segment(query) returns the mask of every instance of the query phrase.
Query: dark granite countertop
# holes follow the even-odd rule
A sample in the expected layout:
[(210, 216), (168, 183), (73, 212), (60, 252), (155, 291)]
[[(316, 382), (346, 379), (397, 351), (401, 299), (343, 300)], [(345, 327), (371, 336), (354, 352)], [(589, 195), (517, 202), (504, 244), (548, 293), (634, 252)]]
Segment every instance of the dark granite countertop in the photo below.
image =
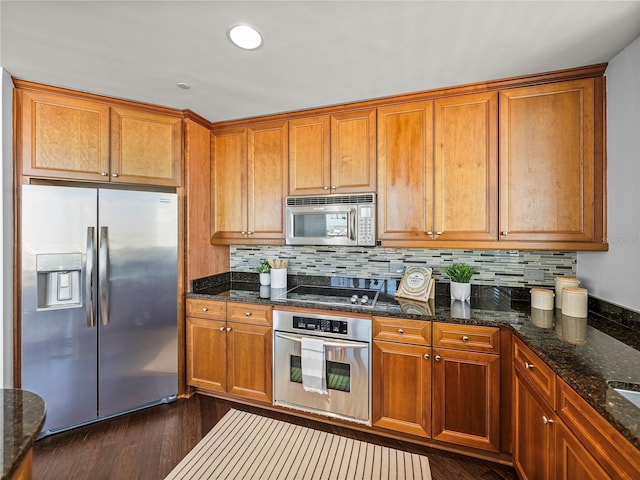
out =
[[(557, 375), (561, 378), (633, 444), (640, 449), (640, 409), (616, 391), (614, 387), (640, 391), (640, 323), (617, 312), (614, 319), (607, 313), (616, 312), (616, 308), (607, 310), (605, 302), (590, 300), (588, 319), (563, 316), (560, 311), (531, 310), (529, 289), (473, 285), (470, 304), (460, 302), (450, 303), (448, 284), (437, 284), (436, 299), (428, 304), (397, 301), (394, 296), (398, 281), (387, 279), (374, 307), (322, 305), (272, 299), (270, 287), (260, 287), (257, 274), (232, 272), (193, 281), (191, 291), (186, 297), (265, 304), (276, 306), (298, 306), (346, 312), (358, 312), (378, 316), (387, 316), (508, 328), (551, 367)], [(301, 275), (288, 275), (288, 289), (298, 285), (322, 285), (370, 288), (375, 281), (340, 277), (317, 277)]]
[(41, 397), (29, 391), (17, 389), (0, 389), (0, 396), (3, 406), (3, 420), (0, 426), (3, 436), (3, 470), (2, 479), (7, 479), (11, 477), (31, 447), (43, 424), (45, 417), (45, 403)]

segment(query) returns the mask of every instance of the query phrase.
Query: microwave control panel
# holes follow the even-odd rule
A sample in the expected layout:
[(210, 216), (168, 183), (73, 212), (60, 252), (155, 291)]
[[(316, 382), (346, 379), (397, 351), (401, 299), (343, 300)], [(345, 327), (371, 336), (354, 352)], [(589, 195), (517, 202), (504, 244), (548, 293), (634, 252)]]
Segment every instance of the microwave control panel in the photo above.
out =
[(311, 331), (320, 331), (330, 333), (344, 334), (344, 335), (348, 334), (348, 322), (339, 320), (335, 320), (311, 318), (297, 316), (293, 316), (293, 328)]
[(357, 231), (358, 238), (358, 245), (365, 246), (375, 246), (375, 228), (374, 207), (371, 205), (358, 205), (358, 233)]

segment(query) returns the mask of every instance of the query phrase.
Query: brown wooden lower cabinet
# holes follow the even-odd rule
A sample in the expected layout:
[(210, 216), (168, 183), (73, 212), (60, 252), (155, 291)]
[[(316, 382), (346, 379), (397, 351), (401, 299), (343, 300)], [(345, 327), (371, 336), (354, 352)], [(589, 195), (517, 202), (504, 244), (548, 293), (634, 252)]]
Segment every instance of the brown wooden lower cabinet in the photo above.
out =
[(611, 478), (583, 445), (561, 420), (557, 418), (555, 428), (555, 480), (605, 480)]
[(214, 391), (226, 392), (226, 352), (227, 348), (226, 321), (219, 321), (199, 318), (187, 317), (187, 332), (186, 336), (187, 342), (187, 383), (192, 386)]
[(253, 399), (270, 403), (272, 399), (272, 329), (266, 326), (227, 322), (227, 389), (229, 393)]

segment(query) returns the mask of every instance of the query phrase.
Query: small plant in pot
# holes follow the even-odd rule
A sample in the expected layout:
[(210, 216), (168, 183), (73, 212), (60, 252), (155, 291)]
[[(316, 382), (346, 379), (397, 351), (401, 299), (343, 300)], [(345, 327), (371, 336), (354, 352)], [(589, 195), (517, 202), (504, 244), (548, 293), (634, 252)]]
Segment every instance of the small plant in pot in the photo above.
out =
[(260, 285), (270, 285), (270, 273), (271, 267), (267, 261), (263, 261), (258, 265), (256, 267), (256, 272), (259, 273), (260, 279)]
[(476, 273), (476, 269), (464, 263), (454, 263), (443, 268), (444, 273), (450, 278), (451, 282), (450, 287), (451, 299), (454, 300), (469, 301), (471, 289), (470, 280), (472, 275)]

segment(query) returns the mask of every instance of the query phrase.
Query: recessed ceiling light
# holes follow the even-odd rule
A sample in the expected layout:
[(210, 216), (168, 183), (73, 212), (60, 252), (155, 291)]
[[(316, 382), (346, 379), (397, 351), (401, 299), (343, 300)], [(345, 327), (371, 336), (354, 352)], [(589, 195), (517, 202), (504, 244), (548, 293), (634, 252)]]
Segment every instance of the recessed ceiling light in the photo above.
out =
[(262, 37), (259, 31), (250, 25), (240, 24), (231, 27), (228, 32), (228, 36), (232, 43), (241, 48), (248, 50), (256, 49), (262, 45)]
[(190, 85), (184, 82), (177, 82), (177, 86), (182, 89), (189, 89), (191, 88)]

